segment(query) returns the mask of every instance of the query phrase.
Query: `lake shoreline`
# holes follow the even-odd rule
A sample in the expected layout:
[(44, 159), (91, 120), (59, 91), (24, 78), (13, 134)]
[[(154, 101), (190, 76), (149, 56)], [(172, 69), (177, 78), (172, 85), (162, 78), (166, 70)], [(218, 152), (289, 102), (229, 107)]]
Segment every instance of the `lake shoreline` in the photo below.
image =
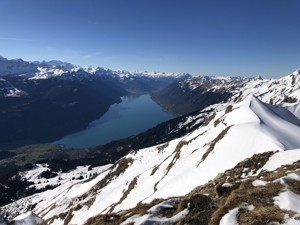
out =
[(105, 144), (111, 141), (120, 139), (137, 134), (155, 126), (160, 123), (168, 120), (174, 118), (171, 114), (165, 111), (153, 100), (149, 94), (144, 94), (140, 95), (130, 95), (122, 97), (122, 102), (111, 105), (107, 112), (96, 120), (92, 121), (87, 127), (87, 128), (80, 131), (65, 136), (61, 139), (53, 142), (50, 144), (61, 144), (68, 148), (77, 148), (96, 147), (94, 146)]

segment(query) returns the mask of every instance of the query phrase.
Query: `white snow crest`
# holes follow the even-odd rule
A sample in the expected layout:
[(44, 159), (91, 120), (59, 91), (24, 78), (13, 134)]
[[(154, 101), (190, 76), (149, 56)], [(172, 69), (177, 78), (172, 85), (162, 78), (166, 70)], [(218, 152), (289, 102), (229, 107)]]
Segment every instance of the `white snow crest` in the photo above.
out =
[(221, 220), (219, 225), (238, 225), (237, 221), (237, 217), (236, 219), (238, 213), (239, 207), (238, 207), (236, 208), (235, 208), (231, 210), (226, 214), (223, 216)]
[(293, 164), (295, 162), (300, 160), (300, 149), (295, 149), (293, 150), (292, 150), (281, 152), (276, 153), (270, 157), (270, 158), (267, 162), (262, 168), (262, 170), (271, 171), (273, 171), (282, 166), (285, 165)]
[(279, 208), (293, 211), (297, 213), (300, 213), (300, 196), (288, 190), (285, 191), (280, 193), (278, 196), (274, 197), (274, 202)]

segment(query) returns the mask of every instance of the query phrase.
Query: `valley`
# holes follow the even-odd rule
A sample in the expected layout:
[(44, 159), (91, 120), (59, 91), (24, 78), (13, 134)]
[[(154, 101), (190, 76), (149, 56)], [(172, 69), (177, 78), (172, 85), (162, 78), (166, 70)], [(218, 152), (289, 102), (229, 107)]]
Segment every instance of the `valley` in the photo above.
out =
[(69, 148), (74, 148), (95, 147), (98, 145), (102, 145), (114, 140), (117, 140), (137, 134), (147, 130), (160, 123), (172, 118), (171, 115), (163, 111), (156, 103), (152, 101), (149, 95), (137, 95), (133, 96), (128, 96), (122, 97), (122, 102), (111, 105), (107, 112), (97, 120), (91, 122), (85, 130), (66, 136), (62, 139), (54, 142), (51, 144), (61, 144)]
[(182, 74), (152, 73), (148, 72), (140, 73), (131, 73), (127, 71), (114, 71), (97, 67), (80, 68), (69, 63), (64, 63), (59, 61), (41, 62), (27, 62), (20, 59), (16, 60), (8, 60), (2, 57), (0, 57), (0, 94), (1, 98), (0, 105), (0, 126), (7, 129), (0, 129), (0, 144), (1, 148), (8, 148), (19, 147), (24, 145), (46, 143), (52, 142), (60, 139), (69, 134), (86, 129), (91, 122), (98, 119), (106, 113), (111, 105), (122, 102), (122, 97), (136, 95), (149, 94), (163, 88), (169, 84), (178, 80), (184, 79), (190, 76), (189, 74)]

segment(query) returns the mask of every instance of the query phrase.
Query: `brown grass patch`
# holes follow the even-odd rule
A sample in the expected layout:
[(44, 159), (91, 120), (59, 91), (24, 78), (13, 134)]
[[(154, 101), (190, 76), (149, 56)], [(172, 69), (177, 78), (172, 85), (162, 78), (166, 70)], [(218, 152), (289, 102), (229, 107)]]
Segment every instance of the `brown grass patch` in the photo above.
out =
[(150, 176), (153, 176), (159, 168), (159, 166), (155, 166), (152, 170)]
[(231, 105), (227, 106), (227, 107), (225, 111), (225, 114), (229, 113), (233, 111), (233, 107), (234, 106)]
[(288, 211), (285, 211), (273, 206), (270, 206), (266, 207), (260, 207), (250, 211), (248, 210), (240, 209), (239, 212), (237, 216), (238, 224), (241, 225), (266, 225), (272, 222), (274, 222), (283, 223), (285, 215), (288, 214)]
[(217, 113), (214, 113), (206, 119), (203, 123), (203, 124), (201, 125), (206, 126), (215, 118), (216, 114)]
[(225, 134), (226, 135), (228, 131), (231, 127), (230, 125), (229, 127), (225, 128), (215, 139), (210, 142), (209, 147), (208, 149), (202, 157), (202, 158), (198, 165), (199, 167), (199, 164), (207, 158), (210, 153), (214, 150), (215, 146), (218, 142), (219, 141), (224, 138)]
[(217, 225), (220, 221), (223, 216), (228, 213), (229, 210), (238, 207), (243, 203), (252, 204), (255, 208), (259, 208), (274, 207), (274, 202), (273, 197), (277, 196), (284, 186), (279, 183), (270, 183), (265, 186), (255, 186), (257, 187), (252, 186), (253, 180), (249, 179), (241, 183), (240, 188), (233, 191), (231, 193), (228, 197), (223, 199), (217, 211), (214, 213), (210, 222), (210, 225)]
[(212, 198), (209, 197), (201, 194), (198, 194), (191, 196), (188, 198), (183, 199), (179, 204), (177, 210), (175, 214), (180, 212), (185, 209), (188, 208), (189, 212), (187, 216), (186, 216), (177, 223), (177, 225), (183, 225), (187, 224), (192, 225), (207, 225), (209, 222), (213, 213), (216, 209), (216, 207), (215, 203)]
[(288, 174), (293, 172), (297, 174), (300, 174), (300, 170), (299, 172), (300, 166), (300, 161), (297, 161), (292, 164), (288, 165), (284, 165), (277, 169), (276, 168), (276, 172), (274, 171), (262, 171), (259, 175), (260, 178), (261, 176), (263, 180), (268, 181), (272, 181), (278, 179), (287, 175)]
[(124, 191), (122, 196), (118, 202), (113, 205), (109, 211), (110, 212), (112, 212), (116, 206), (124, 201), (130, 193), (135, 187), (137, 183), (139, 177), (135, 177), (130, 183), (128, 186), (127, 190)]
[(163, 151), (163, 150), (169, 146), (169, 142), (166, 143), (158, 146), (157, 145), (157, 149), (159, 153)]
[(64, 225), (68, 225), (71, 220), (73, 217), (73, 209), (71, 209), (68, 213), (64, 221)]
[[(108, 214), (99, 215), (89, 219), (88, 220), (85, 224), (86, 225), (118, 225), (125, 221), (127, 219), (135, 215), (143, 216), (144, 215), (148, 213), (148, 211), (151, 207), (160, 203), (164, 200), (161, 199), (157, 199), (148, 204), (138, 203), (136, 207), (132, 209), (120, 212), (121, 213), (106, 213)], [(130, 223), (127, 225), (131, 225)]]
[(101, 189), (107, 185), (114, 177), (116, 177), (125, 172), (126, 169), (133, 163), (133, 159), (129, 157), (125, 157), (123, 158), (122, 158), (115, 163), (111, 170), (114, 172), (109, 172), (102, 180), (95, 185), (91, 191), (91, 192), (95, 192), (100, 189)]
[(300, 182), (299, 180), (289, 179), (288, 179), (287, 178), (286, 183), (289, 187), (290, 190), (296, 194), (300, 195)]
[(293, 97), (286, 96), (282, 101), (282, 102), (291, 103), (295, 103), (299, 100), (297, 98)]
[(88, 219), (88, 221), (84, 224), (87, 225), (118, 225), (123, 221), (125, 221), (125, 218), (124, 220), (120, 219), (123, 217), (121, 215), (113, 213), (109, 214), (101, 215)]
[(214, 123), (214, 127), (215, 127), (221, 122), (220, 119), (216, 119)]
[(171, 169), (175, 164), (176, 162), (180, 157), (181, 149), (183, 146), (188, 144), (188, 142), (186, 141), (180, 141), (177, 145), (174, 152), (175, 152), (175, 154), (170, 164), (167, 166), (165, 175), (164, 176), (164, 177), (168, 174)]

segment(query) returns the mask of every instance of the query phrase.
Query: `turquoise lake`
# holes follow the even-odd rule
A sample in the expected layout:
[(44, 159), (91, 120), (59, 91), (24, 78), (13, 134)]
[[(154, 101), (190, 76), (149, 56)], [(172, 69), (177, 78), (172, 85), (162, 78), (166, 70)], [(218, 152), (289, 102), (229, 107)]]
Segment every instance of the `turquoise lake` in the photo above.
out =
[(131, 96), (123, 97), (121, 103), (112, 105), (106, 113), (100, 118), (90, 123), (86, 129), (66, 136), (60, 140), (53, 142), (53, 144), (62, 144), (68, 147), (78, 148), (87, 147), (95, 147), (95, 146), (107, 143), (113, 140), (117, 140), (123, 138), (142, 132), (160, 123), (173, 118), (171, 114), (163, 111), (161, 107), (153, 101), (149, 95), (139, 95), (137, 96)]

